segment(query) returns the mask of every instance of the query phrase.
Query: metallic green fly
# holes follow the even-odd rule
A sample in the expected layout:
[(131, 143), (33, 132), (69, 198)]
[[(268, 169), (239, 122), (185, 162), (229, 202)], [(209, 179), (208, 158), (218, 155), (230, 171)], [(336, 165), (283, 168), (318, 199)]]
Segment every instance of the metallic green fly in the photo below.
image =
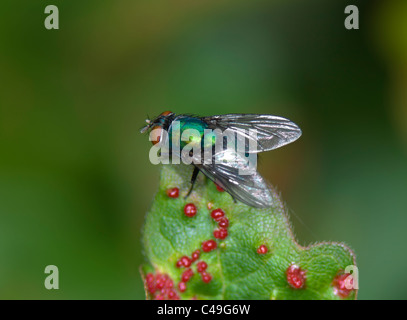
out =
[[(197, 176), (200, 171), (206, 176), (226, 191), (234, 198), (248, 205), (259, 208), (266, 208), (272, 205), (272, 198), (268, 185), (256, 170), (252, 170), (248, 173), (243, 171), (251, 166), (249, 159), (257, 158), (257, 153), (275, 149), (297, 140), (301, 135), (301, 130), (296, 124), (289, 120), (278, 116), (257, 114), (231, 114), (202, 117), (182, 114), (177, 115), (167, 110), (152, 120), (146, 120), (147, 124), (140, 133), (150, 131), (150, 139), (155, 144), (166, 145), (172, 159), (176, 154), (179, 158), (180, 154), (170, 150), (186, 150), (194, 169), (191, 180), (192, 185), (186, 197), (190, 194)], [(214, 135), (210, 132), (222, 132), (221, 136)], [(199, 153), (194, 155), (195, 147), (199, 147)], [(187, 139), (180, 139), (188, 132)], [(198, 133), (193, 135), (188, 135), (191, 131)], [(185, 154), (181, 157), (185, 161)], [(240, 143), (241, 148), (236, 147)], [(233, 144), (228, 144), (231, 140)]]

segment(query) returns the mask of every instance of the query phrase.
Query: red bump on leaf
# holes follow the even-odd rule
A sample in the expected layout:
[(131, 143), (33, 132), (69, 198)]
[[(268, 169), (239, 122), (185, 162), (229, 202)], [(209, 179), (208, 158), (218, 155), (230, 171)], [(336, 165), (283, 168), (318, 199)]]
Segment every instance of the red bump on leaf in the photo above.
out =
[(288, 267), (286, 271), (287, 282), (295, 289), (300, 289), (304, 287), (306, 278), (305, 275), (306, 272), (302, 270), (299, 266), (293, 264)]
[(204, 271), (201, 274), (201, 275), (203, 282), (208, 283), (212, 280), (212, 276), (208, 273)]
[(180, 292), (184, 292), (187, 288), (186, 284), (185, 282), (181, 282), (178, 284), (178, 288)]
[(179, 261), (181, 262), (181, 266), (188, 267), (186, 268), (190, 267), (190, 266), (192, 262), (190, 258), (186, 256), (182, 256), (184, 257), (181, 257)]
[(207, 206), (208, 210), (211, 210), (213, 207), (213, 203), (212, 202), (208, 202)]
[(175, 187), (176, 188), (171, 188), (166, 190), (167, 196), (171, 198), (178, 198), (179, 196), (179, 189)]
[(146, 276), (146, 283), (149, 284), (153, 282), (154, 280), (154, 275), (152, 273), (148, 273)]
[(344, 273), (346, 274), (341, 274), (335, 277), (334, 282), (333, 280), (334, 292), (335, 294), (342, 298), (346, 298), (350, 293), (353, 289), (353, 276), (348, 273)]
[(222, 228), (226, 229), (229, 225), (229, 220), (225, 217), (223, 217), (219, 219), (218, 222), (219, 227)]
[(216, 249), (217, 245), (217, 243), (213, 240), (208, 240), (202, 243), (202, 248), (204, 252), (209, 252), (215, 249)]
[(184, 271), (181, 278), (183, 282), (188, 282), (193, 275), (194, 274), (192, 270), (193, 269), (188, 269)]
[(169, 289), (173, 288), (174, 285), (173, 280), (169, 279), (168, 279), (166, 283), (165, 287)]
[(197, 210), (196, 206), (192, 203), (189, 203), (185, 205), (184, 210), (184, 214), (188, 217), (192, 217), (196, 215), (197, 211)]
[(148, 273), (146, 276), (146, 279), (145, 279), (148, 291), (152, 294), (154, 294), (156, 292), (155, 279), (154, 275), (152, 273)]
[(163, 289), (165, 285), (167, 280), (166, 277), (160, 274), (157, 274), (156, 279), (156, 289), (159, 290)]
[(257, 249), (257, 253), (260, 254), (266, 254), (268, 252), (268, 248), (264, 245), (262, 245)]
[(192, 262), (193, 262), (199, 259), (200, 255), (200, 250), (198, 250), (200, 249), (196, 250), (192, 253), (191, 258), (192, 258)]
[(224, 189), (215, 183), (216, 187), (219, 192), (224, 192)]
[(224, 217), (225, 214), (223, 210), (221, 209), (216, 209), (211, 212), (211, 216), (215, 221), (219, 221), (222, 217)]
[(216, 229), (213, 233), (214, 237), (218, 239), (225, 239), (227, 237), (228, 233), (227, 229), (222, 229), (223, 228), (219, 229)]
[(171, 300), (175, 300), (179, 299), (179, 297), (175, 291), (171, 289), (172, 290), (169, 290), (167, 294), (169, 299)]
[(200, 273), (206, 270), (208, 266), (206, 262), (205, 261), (201, 261), (197, 263), (197, 271)]
[(154, 283), (152, 284), (147, 284), (148, 291), (152, 294), (154, 294), (156, 292), (156, 288)]

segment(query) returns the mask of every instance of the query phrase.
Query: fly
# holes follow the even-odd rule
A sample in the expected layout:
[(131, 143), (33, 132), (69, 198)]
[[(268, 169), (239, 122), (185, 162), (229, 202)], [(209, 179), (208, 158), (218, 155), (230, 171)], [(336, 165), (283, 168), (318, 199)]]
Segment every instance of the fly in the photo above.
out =
[[(254, 114), (231, 114), (201, 117), (182, 114), (178, 115), (167, 110), (152, 120), (146, 120), (147, 124), (141, 131), (141, 133), (154, 130), (153, 144), (166, 140), (174, 141), (168, 137), (176, 134), (180, 135), (188, 129), (192, 129), (199, 134), (188, 141), (180, 142), (181, 148), (187, 144), (198, 145), (204, 149), (209, 141), (211, 152), (211, 161), (204, 161), (206, 154), (202, 151), (199, 155), (199, 160), (193, 162), (194, 168), (191, 180), (191, 187), (186, 197), (190, 194), (197, 178), (199, 171), (226, 191), (234, 198), (250, 206), (261, 208), (266, 208), (272, 206), (272, 198), (269, 187), (259, 173), (255, 170), (248, 174), (241, 174), (241, 170), (248, 166), (248, 155), (252, 154), (257, 158), (257, 154), (275, 149), (295, 141), (301, 136), (301, 129), (294, 123), (288, 119), (272, 115)], [(205, 139), (207, 129), (214, 130), (218, 129), (222, 132), (228, 132), (226, 136), (234, 135), (237, 141), (244, 141), (244, 152), (239, 152), (235, 148), (217, 149), (213, 138)], [(254, 136), (249, 132), (257, 132)], [(230, 161), (227, 159), (235, 159)]]

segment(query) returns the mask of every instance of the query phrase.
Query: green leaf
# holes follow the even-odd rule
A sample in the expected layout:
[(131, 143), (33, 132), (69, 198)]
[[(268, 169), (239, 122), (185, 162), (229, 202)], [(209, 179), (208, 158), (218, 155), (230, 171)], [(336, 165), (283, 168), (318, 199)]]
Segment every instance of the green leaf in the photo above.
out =
[[(142, 267), (141, 272), (146, 284), (146, 294), (149, 299), (169, 298), (168, 290), (172, 290), (180, 299), (356, 299), (357, 290), (343, 288), (345, 267), (356, 265), (354, 253), (344, 244), (326, 242), (303, 248), (295, 242), (284, 205), (276, 191), (272, 189), (274, 204), (271, 208), (263, 209), (254, 208), (233, 200), (229, 193), (219, 191), (214, 183), (201, 173), (190, 196), (184, 199), (189, 188), (193, 166), (177, 165), (164, 165), (161, 170), (160, 185), (151, 209), (146, 217), (143, 236), (145, 253), (148, 263)], [(184, 256), (189, 256), (199, 248), (201, 257), (190, 266), (194, 274), (186, 284), (186, 290), (182, 293), (178, 287), (183, 273), (187, 268), (177, 266), (177, 261)], [(213, 234), (214, 230), (219, 228), (217, 223), (211, 216), (211, 211), (220, 207), (229, 221), (228, 235), (224, 240), (216, 239)], [(208, 265), (206, 272), (213, 278), (207, 283), (202, 280), (202, 274), (197, 271), (198, 261), (205, 261)], [(202, 243), (210, 239), (215, 240), (218, 247), (209, 253), (202, 250)], [(184, 213), (184, 206), (192, 202), (198, 209), (194, 217), (187, 217)], [(174, 286), (161, 294), (159, 283), (164, 281), (168, 284), (172, 282)], [(179, 197), (173, 198), (168, 196), (167, 189), (179, 188)], [(290, 280), (290, 266), (297, 266), (296, 278)], [(267, 253), (258, 253), (258, 248), (263, 245), (267, 248)], [(161, 280), (164, 274), (168, 279)]]

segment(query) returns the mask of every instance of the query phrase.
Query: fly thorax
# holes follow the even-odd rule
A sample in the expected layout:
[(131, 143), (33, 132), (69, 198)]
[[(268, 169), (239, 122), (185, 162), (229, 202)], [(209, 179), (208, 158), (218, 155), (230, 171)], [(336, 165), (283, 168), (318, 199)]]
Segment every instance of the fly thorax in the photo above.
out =
[(175, 119), (171, 124), (169, 131), (169, 135), (170, 145), (173, 157), (179, 155), (184, 163), (189, 164), (193, 162), (196, 163), (200, 163), (201, 159), (201, 154), (203, 146), (204, 136), (204, 131), (207, 125), (198, 119), (187, 117), (180, 119)]

